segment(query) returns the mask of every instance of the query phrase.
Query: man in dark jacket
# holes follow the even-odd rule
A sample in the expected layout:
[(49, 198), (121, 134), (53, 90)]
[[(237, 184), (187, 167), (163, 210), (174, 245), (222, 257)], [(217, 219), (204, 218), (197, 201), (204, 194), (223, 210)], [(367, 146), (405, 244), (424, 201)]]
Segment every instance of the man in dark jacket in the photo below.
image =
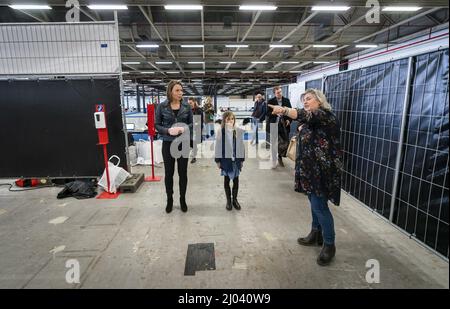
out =
[(261, 123), (265, 120), (267, 108), (266, 103), (261, 93), (256, 94), (256, 100), (254, 106), (252, 116), (252, 128), (254, 131), (254, 135), (252, 136), (251, 145), (258, 144), (259, 141), (258, 136), (258, 131), (260, 124)]
[[(278, 164), (281, 166), (285, 166), (281, 158), (286, 156), (287, 148), (289, 144), (289, 140), (290, 122), (289, 118), (285, 116), (272, 115), (272, 108), (268, 107), (267, 109), (266, 126), (267, 137), (267, 141), (270, 141), (271, 146), (272, 150), (272, 168), (276, 168), (277, 164), (277, 156), (278, 158)], [(288, 98), (283, 97), (282, 90), (280, 86), (274, 87), (274, 92), (275, 96), (266, 103), (269, 105), (277, 105), (285, 107), (292, 108), (290, 101)], [(278, 136), (270, 134), (270, 130), (271, 124), (277, 124), (278, 128)], [(277, 144), (278, 144), (278, 147), (272, 147)]]

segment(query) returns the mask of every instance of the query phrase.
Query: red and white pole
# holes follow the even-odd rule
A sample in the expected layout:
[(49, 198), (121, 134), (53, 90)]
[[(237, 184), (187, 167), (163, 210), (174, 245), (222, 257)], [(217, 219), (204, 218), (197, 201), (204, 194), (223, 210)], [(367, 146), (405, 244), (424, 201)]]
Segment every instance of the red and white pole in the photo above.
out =
[(101, 193), (96, 199), (113, 199), (117, 198), (120, 194), (119, 192), (113, 193), (110, 192), (111, 187), (108, 160), (107, 146), (109, 143), (109, 138), (106, 121), (106, 114), (105, 105), (101, 104), (95, 106), (96, 107), (94, 116), (95, 120), (95, 125), (97, 130), (99, 143), (96, 145), (102, 145), (107, 182), (107, 190)]

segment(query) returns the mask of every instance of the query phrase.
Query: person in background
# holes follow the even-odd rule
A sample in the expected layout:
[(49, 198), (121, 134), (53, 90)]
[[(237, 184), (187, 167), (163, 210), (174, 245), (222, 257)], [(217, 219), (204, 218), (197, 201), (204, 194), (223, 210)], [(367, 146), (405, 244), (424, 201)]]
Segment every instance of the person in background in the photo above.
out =
[(308, 236), (297, 239), (299, 244), (307, 246), (322, 245), (322, 249), (317, 259), (317, 263), (322, 266), (328, 265), (336, 254), (334, 220), (328, 205), (328, 200), (337, 206), (340, 204), (342, 160), (342, 151), (340, 141), (340, 125), (325, 96), (319, 89), (309, 89), (301, 96), (305, 108), (295, 109), (279, 106), (272, 106), (272, 114), (277, 115), (283, 115), (296, 120), (300, 123), (295, 168), (295, 191), (307, 194), (311, 205), (312, 223), (311, 231)]
[[(183, 102), (183, 90), (181, 81), (173, 80), (168, 83), (166, 94), (168, 96), (166, 101), (158, 105), (155, 114), (155, 127), (163, 141), (162, 149), (165, 171), (165, 185), (167, 197), (166, 212), (171, 213), (173, 206), (173, 178), (175, 167), (175, 161), (177, 162), (179, 179), (180, 201), (181, 210), (185, 213), (188, 209), (185, 198), (187, 187), (187, 172), (189, 152), (185, 153), (183, 143), (190, 143), (190, 137), (192, 133), (193, 119), (192, 109), (189, 104)], [(172, 143), (182, 141), (178, 146), (178, 151), (181, 151), (181, 156), (175, 160), (174, 156), (174, 149), (171, 150)], [(189, 146), (186, 148), (189, 150)]]
[[(287, 148), (289, 141), (290, 122), (288, 117), (281, 115), (277, 115), (272, 113), (272, 108), (269, 106), (279, 106), (291, 108), (292, 107), (289, 99), (282, 96), (282, 88), (279, 86), (274, 87), (274, 92), (275, 96), (267, 102), (268, 104), (267, 114), (266, 131), (271, 144), (272, 156), (272, 168), (276, 168), (277, 164), (277, 156), (278, 158), (278, 164), (283, 167), (284, 165), (282, 158), (286, 156)], [(278, 136), (270, 133), (270, 124), (276, 124), (278, 127)], [(278, 143), (278, 148), (273, 146)]]
[[(215, 161), (219, 169), (221, 169), (221, 176), (224, 176), (224, 187), (227, 201), (226, 206), (227, 210), (231, 211), (233, 206), (237, 210), (241, 210), (241, 206), (237, 199), (239, 187), (239, 176), (245, 160), (244, 139), (244, 130), (236, 127), (236, 119), (234, 113), (230, 111), (225, 111), (222, 117), (221, 131), (219, 131), (216, 138), (215, 151)], [(230, 180), (233, 180), (233, 189), (230, 188)]]
[(214, 135), (214, 113), (215, 115), (214, 107), (212, 103), (212, 98), (208, 96), (205, 100), (204, 107), (203, 105), (205, 127), (206, 133), (206, 138), (210, 138), (209, 137)]
[(255, 104), (254, 104), (252, 116), (252, 129), (255, 131), (253, 136), (251, 142), (252, 145), (257, 144), (259, 143), (258, 130), (260, 125), (264, 120), (266, 116), (267, 107), (262, 94), (258, 93), (256, 96)]
[[(204, 119), (203, 111), (201, 107), (199, 107), (197, 100), (193, 97), (189, 97), (188, 102), (191, 107), (193, 113), (194, 125), (193, 134), (193, 138), (191, 146), (192, 150), (192, 157), (191, 164), (195, 163), (198, 150), (198, 145), (201, 144), (202, 140), (202, 135), (201, 133), (203, 129), (204, 121), (203, 117)], [(198, 136), (196, 130), (198, 130), (199, 127), (200, 132), (200, 136)]]

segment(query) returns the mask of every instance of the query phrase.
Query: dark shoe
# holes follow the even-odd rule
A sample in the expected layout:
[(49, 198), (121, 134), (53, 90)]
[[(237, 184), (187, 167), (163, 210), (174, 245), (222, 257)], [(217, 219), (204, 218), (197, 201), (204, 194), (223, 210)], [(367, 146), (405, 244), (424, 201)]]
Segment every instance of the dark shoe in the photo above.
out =
[(241, 207), (237, 199), (235, 198), (233, 198), (233, 202), (232, 203), (235, 209), (237, 210), (241, 210)]
[(196, 158), (194, 158), (191, 160), (191, 164), (195, 163), (197, 161)]
[(183, 212), (187, 212), (188, 208), (186, 203), (185, 198), (180, 198), (180, 203), (181, 209)]
[(227, 192), (226, 193), (226, 200), (227, 198), (226, 209), (229, 211), (233, 210), (232, 209), (232, 204), (231, 193)]
[(226, 208), (229, 212), (230, 211), (232, 210), (232, 204), (231, 199), (227, 199)]
[(172, 211), (173, 207), (173, 199), (172, 197), (168, 197), (167, 199), (166, 212), (166, 213), (170, 213)]
[(317, 263), (321, 266), (325, 266), (329, 264), (335, 255), (336, 251), (336, 248), (334, 244), (332, 245), (330, 245), (324, 244), (320, 253), (317, 259)]
[(278, 163), (280, 167), (284, 167), (284, 165), (283, 161), (281, 157), (278, 158)]
[(313, 246), (317, 245), (321, 246), (323, 243), (323, 238), (321, 230), (313, 229), (312, 229), (310, 233), (305, 237), (298, 238), (298, 240), (297, 240), (300, 245), (309, 246)]

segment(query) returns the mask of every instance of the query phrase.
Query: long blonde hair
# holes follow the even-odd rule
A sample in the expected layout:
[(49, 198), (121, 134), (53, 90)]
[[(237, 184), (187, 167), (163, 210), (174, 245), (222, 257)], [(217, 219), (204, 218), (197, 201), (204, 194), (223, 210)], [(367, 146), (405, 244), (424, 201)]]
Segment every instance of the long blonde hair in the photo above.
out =
[(301, 101), (303, 101), (303, 97), (307, 94), (311, 94), (316, 98), (319, 103), (320, 107), (328, 111), (332, 111), (332, 108), (323, 92), (317, 89), (311, 88), (310, 88), (306, 90), (305, 91), (301, 96)]

